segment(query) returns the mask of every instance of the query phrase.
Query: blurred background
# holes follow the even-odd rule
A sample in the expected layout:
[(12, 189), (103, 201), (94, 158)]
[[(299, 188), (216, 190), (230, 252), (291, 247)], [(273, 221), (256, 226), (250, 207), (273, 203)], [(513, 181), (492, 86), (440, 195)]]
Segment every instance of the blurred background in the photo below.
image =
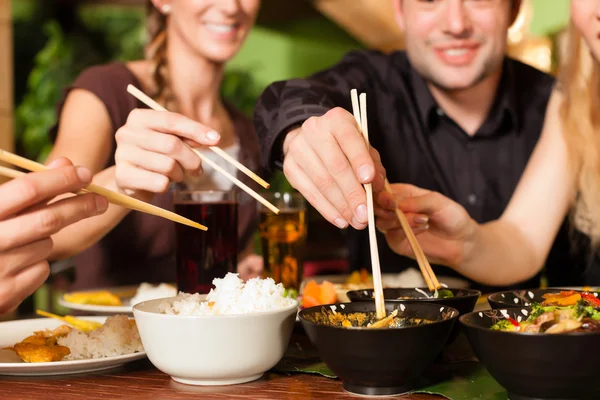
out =
[[(125, 61), (143, 57), (143, 46), (146, 39), (144, 27), (144, 0), (0, 0), (0, 147), (42, 162), (52, 147), (46, 132), (55, 121), (55, 106), (63, 89), (87, 66), (116, 60)], [(239, 54), (229, 65), (222, 89), (223, 96), (250, 116), (256, 99), (266, 85), (275, 80), (308, 75), (336, 63), (349, 49), (374, 48), (387, 52), (403, 48), (402, 37), (393, 19), (390, 0), (264, 0), (257, 26)], [(544, 71), (556, 73), (560, 64), (560, 44), (569, 16), (569, 0), (524, 0), (521, 13), (509, 33), (509, 54)], [(312, 210), (309, 214), (309, 260), (331, 261), (330, 268), (335, 271), (339, 266), (335, 260), (345, 259), (342, 233), (325, 222)], [(282, 175), (277, 175), (272, 183), (276, 189), (285, 189), (288, 185)]]

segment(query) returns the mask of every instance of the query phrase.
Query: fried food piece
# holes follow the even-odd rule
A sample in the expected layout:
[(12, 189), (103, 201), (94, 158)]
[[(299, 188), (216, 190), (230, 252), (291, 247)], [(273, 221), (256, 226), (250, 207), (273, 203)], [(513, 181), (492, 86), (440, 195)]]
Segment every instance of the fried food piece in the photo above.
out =
[(63, 296), (64, 300), (72, 303), (81, 304), (97, 305), (116, 306), (121, 306), (122, 304), (121, 300), (118, 296), (108, 291), (97, 291), (93, 292), (80, 292), (68, 293)]
[(47, 337), (41, 335), (35, 334), (33, 335), (28, 337), (24, 339), (23, 339), (21, 343), (27, 343), (45, 346), (47, 341)]
[(47, 329), (43, 331), (37, 331), (33, 333), (36, 335), (42, 336), (46, 338), (53, 337), (60, 337), (65, 336), (70, 333), (72, 329), (70, 326), (66, 325), (61, 325), (53, 330), (51, 330)]
[(70, 350), (68, 347), (56, 345), (57, 346), (49, 346), (32, 343), (19, 343), (14, 346), (15, 353), (24, 361), (30, 363), (48, 362), (61, 361), (66, 356), (70, 354)]

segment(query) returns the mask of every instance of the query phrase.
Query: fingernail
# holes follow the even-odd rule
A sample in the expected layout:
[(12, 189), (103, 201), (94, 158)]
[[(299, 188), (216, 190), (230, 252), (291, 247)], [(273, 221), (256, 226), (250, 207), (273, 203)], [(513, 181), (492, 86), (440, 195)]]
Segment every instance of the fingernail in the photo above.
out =
[(76, 172), (80, 180), (81, 181), (85, 183), (90, 182), (92, 179), (92, 175), (90, 171), (87, 168), (83, 167), (76, 167)]
[(423, 232), (428, 230), (429, 226), (428, 224), (424, 225), (423, 225), (413, 228), (413, 232), (416, 233), (418, 233)]
[(423, 225), (428, 223), (428, 217), (422, 216), (415, 216), (413, 219), (413, 220), (416, 224), (420, 224)]
[(337, 227), (341, 229), (345, 229), (348, 225), (346, 221), (344, 219), (337, 217), (334, 222)]
[(212, 141), (216, 141), (220, 140), (221, 137), (216, 131), (212, 130), (206, 133), (207, 138)]
[(59, 166), (59, 163), (60, 159), (56, 159), (52, 161), (47, 165), (47, 168), (55, 168), (58, 164)]
[(366, 182), (370, 180), (374, 173), (373, 168), (369, 165), (362, 165), (362, 166), (358, 168), (358, 176), (362, 183)]
[(96, 209), (97, 213), (103, 213), (108, 207), (108, 201), (105, 197), (96, 195), (95, 197)]
[(367, 223), (368, 221), (367, 207), (363, 204), (360, 204), (356, 209), (356, 217), (359, 222), (363, 223)]
[(353, 227), (355, 227), (357, 229), (363, 229), (366, 225), (366, 224), (359, 221), (358, 221), (356, 217), (353, 217), (352, 222)]

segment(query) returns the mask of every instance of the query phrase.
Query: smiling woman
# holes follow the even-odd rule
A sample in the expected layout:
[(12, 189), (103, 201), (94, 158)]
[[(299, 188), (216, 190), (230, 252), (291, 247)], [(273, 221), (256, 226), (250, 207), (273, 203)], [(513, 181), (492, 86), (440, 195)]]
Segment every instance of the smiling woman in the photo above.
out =
[[(258, 143), (251, 122), (233, 106), (222, 99), (220, 91), (226, 64), (242, 47), (258, 13), (260, 0), (153, 0), (147, 2), (147, 25), (150, 38), (145, 59), (126, 63), (115, 63), (89, 68), (66, 90), (66, 96), (59, 105), (59, 122), (50, 132), (57, 142), (49, 158), (70, 154), (76, 163), (91, 168), (100, 183), (145, 199), (168, 208), (172, 207), (172, 194), (167, 192), (170, 183), (174, 182), (193, 190), (231, 190), (231, 184), (218, 178), (209, 166), (203, 171), (199, 158), (183, 143), (183, 138), (199, 146), (216, 145), (258, 174)], [(164, 267), (174, 265), (175, 245), (173, 226), (113, 207), (106, 216), (89, 224), (80, 224), (56, 237), (54, 258), (62, 258), (81, 252), (74, 257), (77, 270), (85, 264), (85, 273), (78, 273), (73, 289), (155, 282), (175, 282), (175, 268)], [(251, 201), (241, 198), (238, 231), (240, 256), (238, 260), (247, 268), (241, 274), (262, 269), (262, 258), (253, 257), (254, 263), (243, 263), (251, 248), (250, 240), (256, 224), (256, 205)], [(149, 94), (166, 108), (178, 113), (136, 109), (145, 108), (126, 92), (126, 87), (131, 84)], [(247, 182), (246, 176), (239, 176), (240, 180)], [(206, 157), (213, 158), (212, 152), (208, 151)]]

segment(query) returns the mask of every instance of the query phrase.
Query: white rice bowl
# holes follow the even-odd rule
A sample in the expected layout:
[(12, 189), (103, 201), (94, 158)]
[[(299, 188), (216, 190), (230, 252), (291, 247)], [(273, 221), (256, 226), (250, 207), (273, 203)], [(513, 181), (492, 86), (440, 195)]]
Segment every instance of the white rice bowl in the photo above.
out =
[(253, 279), (244, 284), (236, 274), (229, 274), (224, 278), (213, 281), (215, 289), (205, 296), (182, 293), (176, 297), (146, 301), (135, 305), (133, 311), (144, 348), (150, 361), (160, 370), (168, 374), (177, 382), (194, 385), (222, 385), (242, 383), (257, 379), (279, 362), (286, 350), (291, 336), (299, 304), (295, 299), (283, 298), (283, 287), (271, 280)]
[(248, 280), (245, 284), (236, 274), (230, 273), (221, 279), (213, 279), (214, 289), (207, 295), (180, 293), (177, 300), (171, 302), (163, 301), (159, 306), (160, 311), (167, 314), (187, 316), (214, 315), (228, 315), (245, 314), (269, 311), (274, 311), (295, 305), (295, 300), (284, 296), (284, 287), (280, 284), (275, 284), (274, 280), (270, 278), (265, 279), (255, 278)]
[(94, 359), (128, 354), (144, 351), (142, 344), (135, 322), (128, 317), (123, 315), (119, 315), (107, 318), (103, 326), (87, 333), (74, 329), (67, 335), (58, 339), (58, 344), (70, 348), (70, 354), (63, 359), (68, 360)]

